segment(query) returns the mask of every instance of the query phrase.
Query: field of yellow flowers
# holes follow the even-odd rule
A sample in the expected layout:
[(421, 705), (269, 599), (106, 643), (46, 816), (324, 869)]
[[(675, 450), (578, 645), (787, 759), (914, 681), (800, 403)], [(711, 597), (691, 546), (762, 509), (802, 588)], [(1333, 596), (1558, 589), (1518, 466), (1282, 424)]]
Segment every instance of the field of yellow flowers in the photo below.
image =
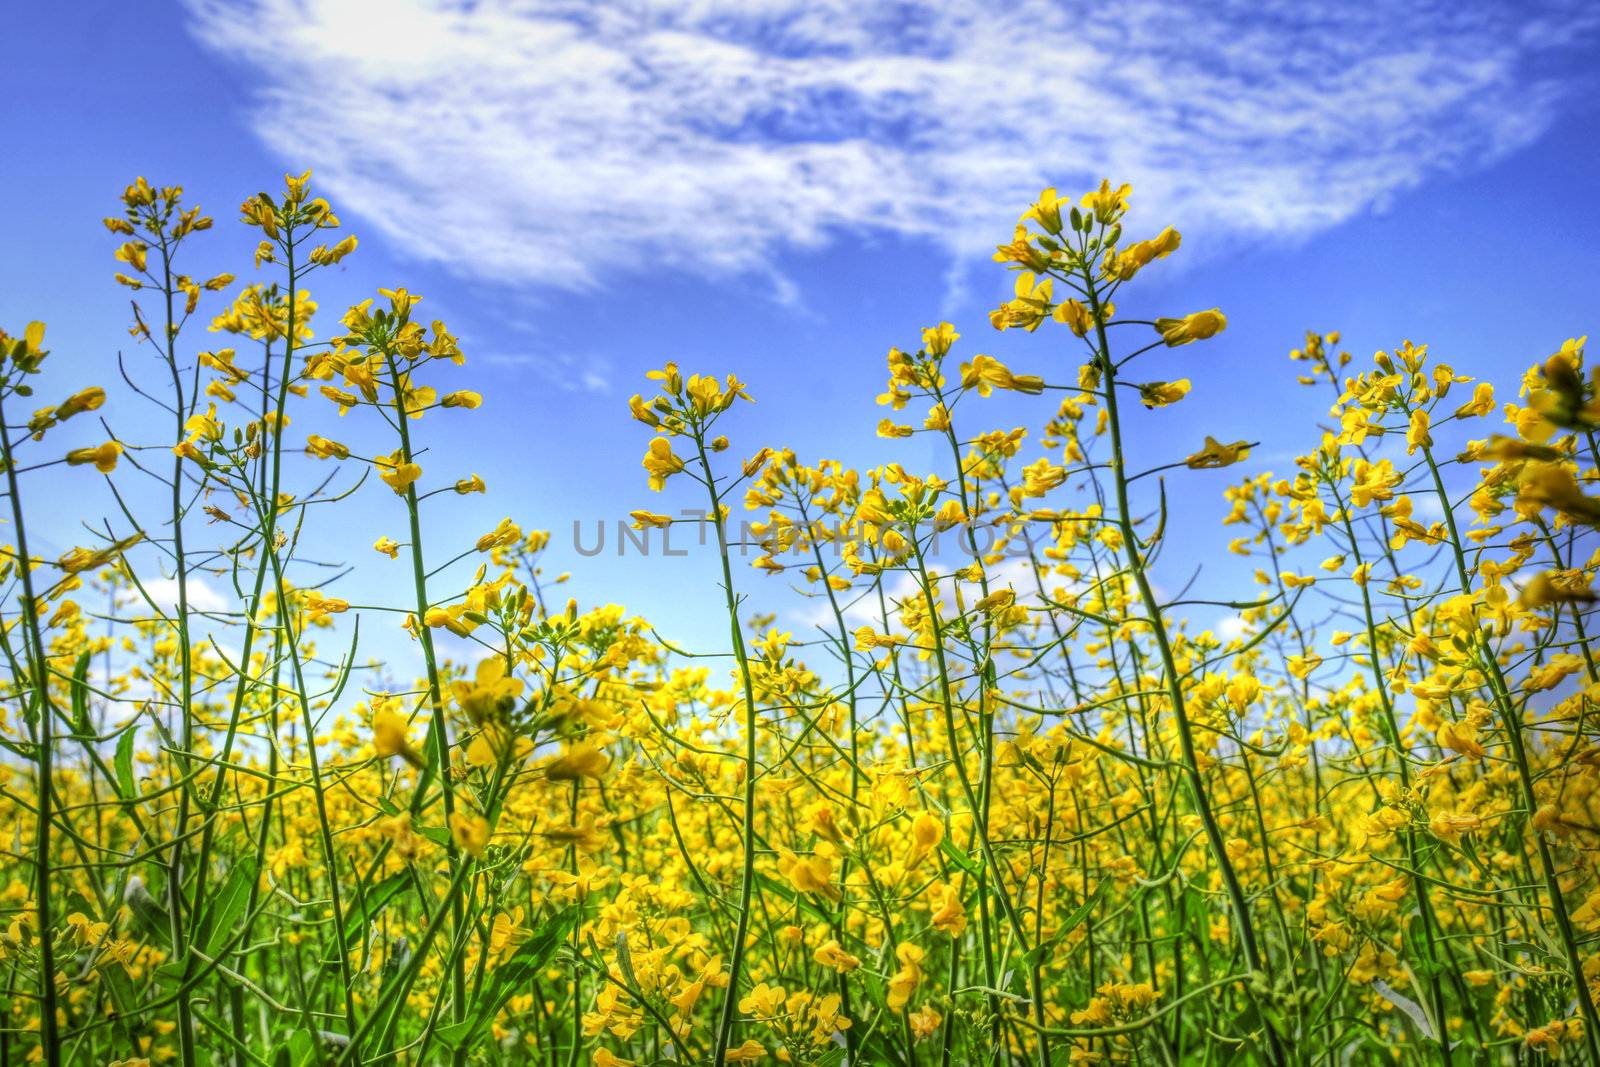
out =
[[(1586, 370), (1583, 339), (1529, 338), (1539, 356), (1519, 382), (1485, 382), (1407, 340), (1358, 359), (1334, 335), (1308, 335), (1283, 379), (1324, 394), (1328, 415), (1286, 470), (1259, 472), (1246, 441), (1142, 441), (1126, 430), (1128, 409), (1182, 403), (1188, 379), (1158, 380), (1228, 324), (1218, 308), (1144, 321), (1118, 314), (1122, 290), (1179, 249), (1180, 235), (1128, 219), (1128, 186), (1040, 195), (993, 258), (1017, 283), (991, 326), (1039, 333), (1029, 366), (1008, 368), (941, 323), (888, 355), (882, 438), (931, 437), (942, 469), (859, 469), (718, 433), (721, 417), (761, 388), (667, 364), (630, 403), (644, 457), (634, 527), (709, 526), (720, 567), (700, 592), (727, 615), (725, 648), (683, 650), (619, 607), (556, 602), (540, 561), (549, 535), (503, 520), (470, 545), (431, 534), (430, 507), (470, 507), (483, 480), (429, 463), (429, 428), (480, 406), (459, 344), (418, 295), (390, 288), (333, 318), (310, 300), (308, 284), (357, 248), (304, 175), (242, 204), (260, 239), (248, 283), (181, 274), (185, 253), (214, 223), (176, 189), (135, 182), (105, 226), (156, 374), (126, 381), (170, 430), (67, 451), (51, 446), (58, 424), (113, 415), (103, 387), (118, 369), (79, 365), (80, 391), (33, 396), (50, 351), (43, 323), (0, 335), (5, 537), (0, 645), (9, 671), (0, 712), (4, 1013), (0, 1064), (182, 1064), (914, 1065), (1600, 1063), (1599, 671), (1595, 659), (1600, 373)], [(1216, 548), (1251, 558), (1258, 583), (1225, 601), (1199, 601), (1162, 570), (1168, 482), (1237, 464)], [(352, 604), (305, 566), (307, 530), (363, 503), (394, 530), (351, 567), (390, 566), (393, 603)], [(104, 477), (120, 508), (57, 559), (29, 550), (30, 496), (42, 478)], [(800, 636), (744, 616), (744, 589), (782, 570), (829, 622)], [(357, 616), (415, 651), (379, 684), (356, 653)], [(995, 390), (1035, 398), (1033, 425), (995, 429), (984, 407)], [(335, 409), (381, 452), (290, 430)], [(468, 588), (444, 587), (439, 572), (464, 558), (480, 563)], [(1236, 612), (1228, 633), (1189, 624), (1200, 608)], [(223, 607), (190, 597), (199, 574), (231, 591)], [(444, 656), (443, 633), (481, 650), (465, 664)]]

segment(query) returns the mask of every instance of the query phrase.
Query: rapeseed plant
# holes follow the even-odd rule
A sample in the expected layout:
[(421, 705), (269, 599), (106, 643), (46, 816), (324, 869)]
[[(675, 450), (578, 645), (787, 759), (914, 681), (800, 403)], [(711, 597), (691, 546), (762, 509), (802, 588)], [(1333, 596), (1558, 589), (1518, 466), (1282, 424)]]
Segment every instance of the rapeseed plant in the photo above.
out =
[[(1407, 340), (1358, 362), (1337, 333), (1311, 334), (1291, 353), (1328, 415), (1287, 471), (1255, 471), (1246, 425), (1181, 444), (1136, 428), (1209, 391), (1198, 346), (1226, 333), (1223, 309), (1135, 318), (1137, 281), (1182, 248), (1176, 229), (1125, 239), (1133, 190), (1106, 182), (1075, 200), (1045, 189), (993, 258), (1017, 280), (989, 325), (1036, 335), (1014, 369), (941, 322), (887, 356), (883, 448), (924, 436), (940, 462), (863, 468), (724, 435), (723, 415), (755, 400), (739, 378), (663, 367), (628, 408), (649, 433), (634, 530), (709, 532), (725, 649), (684, 650), (620, 607), (563, 601), (543, 562), (550, 534), (485, 510), (477, 537), (456, 545), (429, 516), (473, 506), (489, 485), (428, 455), (431, 428), (487, 410), (455, 335), (407, 288), (382, 288), (328, 325), (308, 285), (358, 253), (307, 173), (243, 202), (241, 219), (260, 233), (249, 282), (180, 273), (212, 222), (175, 187), (132, 184), (107, 226), (147, 364), (121, 367), (131, 394), (163, 414), (156, 440), (133, 440), (100, 384), (20, 415), (48, 355), (42, 323), (0, 336), (0, 450), (13, 541), (0, 557), (4, 770), (4, 1063), (374, 1063), (719, 1064), (1420, 1063), (1600, 1062), (1599, 677), (1592, 640), (1600, 550), (1600, 373), (1571, 338), (1514, 383), (1482, 382)], [(1255, 587), (1202, 600), (1166, 573), (1167, 481), (1235, 467), (1220, 548), (1252, 561)], [(88, 543), (49, 560), (28, 547), (30, 477), (106, 478), (117, 508)], [(360, 501), (373, 555), (333, 565), (310, 554), (326, 513)], [(818, 624), (807, 633), (748, 616), (748, 588), (782, 574)], [(414, 664), (362, 662), (360, 640), (375, 625), (415, 650)], [(50, 450), (58, 426), (104, 408), (105, 442)], [(1037, 406), (1033, 426), (993, 426), (985, 402), (1003, 392)], [(364, 603), (336, 577), (382, 567), (394, 602)], [(199, 314), (232, 346), (199, 351), (186, 329)]]

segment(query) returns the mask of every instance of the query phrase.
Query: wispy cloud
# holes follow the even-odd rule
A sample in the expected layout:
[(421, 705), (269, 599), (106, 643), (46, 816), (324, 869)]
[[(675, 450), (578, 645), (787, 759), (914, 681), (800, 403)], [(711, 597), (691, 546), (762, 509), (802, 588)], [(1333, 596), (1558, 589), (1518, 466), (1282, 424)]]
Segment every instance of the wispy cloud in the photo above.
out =
[[(192, 611), (217, 613), (228, 610), (231, 603), (201, 577), (191, 575), (186, 582), (186, 598)], [(176, 612), (179, 596), (178, 584), (175, 578), (157, 577), (142, 580), (143, 591), (162, 612)], [(148, 613), (149, 605), (144, 596), (133, 590), (124, 590), (117, 597), (118, 608)]]
[(823, 246), (844, 232), (877, 231), (928, 241), (960, 260), (996, 243), (1019, 206), (1047, 182), (1077, 188), (1109, 175), (1133, 181), (1150, 225), (1170, 220), (1216, 239), (1308, 235), (1375, 206), (1434, 175), (1485, 164), (1541, 135), (1573, 92), (1573, 56), (1593, 43), (1596, 19), (1566, 0), (1521, 4), (1131, 1), (1117, 6), (971, 0), (700, 0), (690, 3), (655, 0), (453, 0), (425, 5), (388, 0), (189, 0), (198, 38), (248, 66), (261, 85), (255, 128), (284, 157), (316, 166), (330, 196), (411, 253), (478, 277), (582, 289), (621, 274), (667, 267), (707, 274), (776, 273), (770, 265), (785, 250)]
[(536, 371), (562, 391), (604, 394), (610, 393), (613, 376), (612, 366), (609, 360), (601, 356), (531, 350), (492, 350), (478, 357), (486, 364), (497, 367)]

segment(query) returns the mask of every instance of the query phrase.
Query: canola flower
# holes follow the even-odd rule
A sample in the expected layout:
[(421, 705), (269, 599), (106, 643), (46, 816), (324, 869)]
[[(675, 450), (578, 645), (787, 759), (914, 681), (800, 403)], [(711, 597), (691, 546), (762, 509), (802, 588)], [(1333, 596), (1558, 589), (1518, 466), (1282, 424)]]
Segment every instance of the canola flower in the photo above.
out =
[[(1286, 469), (1260, 470), (1249, 425), (1220, 425), (1197, 443), (1146, 430), (1210, 390), (1203, 345), (1227, 342), (1222, 309), (1143, 317), (1138, 278), (1182, 249), (1177, 229), (1125, 240), (1133, 189), (1107, 182), (1075, 199), (1044, 190), (993, 258), (1017, 280), (988, 325), (1031, 334), (1028, 365), (1008, 366), (947, 322), (888, 352), (882, 465), (860, 470), (748, 437), (743, 381), (665, 365), (627, 406), (646, 433), (634, 529), (645, 537), (706, 515), (717, 562), (695, 594), (727, 624), (727, 647), (692, 656), (621, 607), (564, 600), (543, 562), (549, 534), (486, 508), (465, 544), (438, 534), (436, 507), (472, 508), (486, 481), (428, 456), (438, 421), (495, 417), (455, 337), (419, 293), (385, 287), (329, 324), (308, 291), (317, 270), (359, 266), (358, 245), (303, 173), (241, 205), (241, 222), (259, 234), (248, 281), (183, 275), (188, 246), (214, 225), (177, 187), (134, 182), (113, 218), (115, 281), (134, 295), (131, 336), (154, 355), (140, 390), (168, 428), (148, 442), (119, 435), (120, 401), (90, 383), (34, 408), (49, 354), (40, 322), (0, 335), (0, 425), (11, 541), (0, 555), (0, 644), (11, 670), (0, 713), (5, 815), (2, 1059), (51, 1063), (855, 1064), (1600, 1063), (1600, 910), (1595, 569), (1600, 566), (1600, 373), (1573, 337), (1509, 384), (1484, 381), (1409, 340), (1358, 361), (1337, 333), (1311, 334), (1290, 355), (1329, 408)], [(1212, 479), (1225, 515), (1216, 546), (1251, 561), (1255, 588), (1181, 593), (1162, 563), (1168, 479)], [(109, 481), (123, 507), (54, 560), (29, 549), (28, 489), (37, 470)], [(314, 554), (316, 524), (340, 507), (362, 518), (393, 603), (356, 604)], [(781, 581), (813, 628), (746, 615), (749, 588)], [(360, 658), (362, 629), (388, 625), (415, 658), (377, 667)], [(1035, 404), (1029, 426), (996, 426), (983, 416), (997, 392)], [(761, 550), (745, 574), (727, 529), (741, 512)], [(910, 467), (901, 441), (921, 435), (939, 461)], [(193, 595), (202, 576), (231, 590), (223, 608)], [(158, 480), (162, 493), (122, 493), (129, 476)], [(195, 315), (231, 347), (194, 338)]]

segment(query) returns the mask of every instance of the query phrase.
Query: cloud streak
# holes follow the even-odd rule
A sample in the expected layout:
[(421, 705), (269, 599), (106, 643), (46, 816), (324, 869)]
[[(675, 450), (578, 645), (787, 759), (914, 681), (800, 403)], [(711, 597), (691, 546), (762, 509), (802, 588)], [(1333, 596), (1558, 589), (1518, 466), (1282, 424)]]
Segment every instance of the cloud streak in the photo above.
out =
[(925, 242), (961, 260), (988, 249), (1043, 184), (1082, 187), (1108, 176), (1135, 181), (1141, 217), (1218, 240), (1300, 238), (1337, 224), (1437, 175), (1486, 164), (1535, 139), (1562, 113), (1577, 50), (1595, 39), (1595, 18), (1561, 2), (1465, 8), (1459, 4), (1190, 3), (1138, 0), (1112, 7), (1022, 1), (1001, 11), (981, 0), (699, 0), (693, 3), (461, 0), (423, 4), (374, 0), (189, 0), (195, 35), (211, 49), (248, 67), (260, 91), (253, 127), (283, 157), (316, 166), (329, 197), (415, 256), (475, 277), (580, 290), (661, 268), (712, 276), (782, 274), (771, 266), (787, 251), (825, 247), (843, 234), (874, 232)]

